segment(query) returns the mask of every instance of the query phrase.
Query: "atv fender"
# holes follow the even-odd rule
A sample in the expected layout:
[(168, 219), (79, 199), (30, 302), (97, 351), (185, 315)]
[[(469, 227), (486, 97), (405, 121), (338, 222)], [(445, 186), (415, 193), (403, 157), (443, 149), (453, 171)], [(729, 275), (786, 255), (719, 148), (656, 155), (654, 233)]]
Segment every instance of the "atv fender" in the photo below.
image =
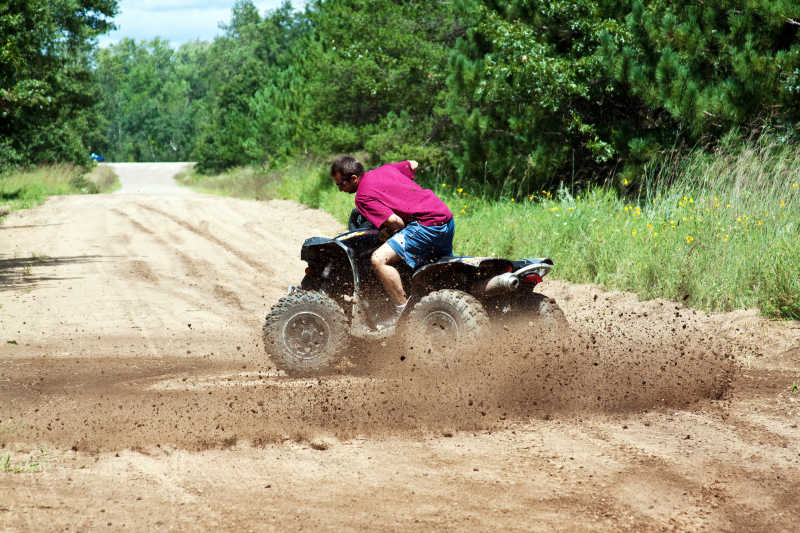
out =
[(331, 275), (332, 268), (338, 276), (346, 276), (350, 279), (338, 280), (345, 283), (351, 282), (357, 292), (359, 285), (359, 277), (352, 251), (342, 243), (335, 239), (320, 237), (311, 237), (304, 242), (301, 251), (301, 259), (307, 263), (312, 270), (318, 271), (318, 275), (325, 277)]
[(314, 272), (314, 277), (320, 276), (327, 279), (334, 274), (339, 278), (335, 280), (340, 288), (352, 284), (354, 294), (360, 294), (361, 286), (361, 280), (357, 265), (361, 258), (356, 256), (353, 250), (361, 248), (358, 243), (378, 241), (380, 237), (380, 232), (374, 229), (367, 229), (348, 232), (334, 238), (314, 237), (305, 240), (301, 250), (301, 259), (306, 262)]
[(506, 259), (489, 257), (444, 257), (432, 263), (424, 265), (416, 270), (412, 277), (411, 293), (415, 295), (424, 295), (431, 291), (449, 288), (471, 292), (476, 282), (486, 281), (496, 275), (512, 270), (512, 262)]

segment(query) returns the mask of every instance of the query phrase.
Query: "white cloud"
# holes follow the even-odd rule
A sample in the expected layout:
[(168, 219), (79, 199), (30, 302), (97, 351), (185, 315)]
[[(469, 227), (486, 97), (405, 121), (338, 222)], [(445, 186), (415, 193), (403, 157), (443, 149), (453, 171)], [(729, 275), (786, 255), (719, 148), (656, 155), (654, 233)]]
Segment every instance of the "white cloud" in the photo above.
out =
[[(230, 23), (234, 0), (220, 0), (204, 2), (189, 0), (121, 0), (119, 14), (113, 19), (118, 29), (99, 38), (100, 45), (105, 46), (118, 42), (124, 38), (130, 38), (138, 41), (149, 40), (159, 37), (176, 46), (195, 39), (210, 41), (221, 32), (218, 25)], [(253, 2), (261, 15), (282, 5), (283, 0), (260, 0)], [(295, 7), (305, 4), (300, 0), (292, 0)]]

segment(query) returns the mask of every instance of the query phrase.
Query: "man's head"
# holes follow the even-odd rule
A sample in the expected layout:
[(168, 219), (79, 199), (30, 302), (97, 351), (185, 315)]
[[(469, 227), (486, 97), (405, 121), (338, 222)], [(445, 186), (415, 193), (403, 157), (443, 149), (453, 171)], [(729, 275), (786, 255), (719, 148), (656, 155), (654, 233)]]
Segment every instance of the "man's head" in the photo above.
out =
[(332, 165), (330, 174), (340, 191), (346, 192), (351, 194), (356, 192), (359, 181), (364, 172), (364, 166), (357, 160), (350, 156), (343, 156), (334, 161)]

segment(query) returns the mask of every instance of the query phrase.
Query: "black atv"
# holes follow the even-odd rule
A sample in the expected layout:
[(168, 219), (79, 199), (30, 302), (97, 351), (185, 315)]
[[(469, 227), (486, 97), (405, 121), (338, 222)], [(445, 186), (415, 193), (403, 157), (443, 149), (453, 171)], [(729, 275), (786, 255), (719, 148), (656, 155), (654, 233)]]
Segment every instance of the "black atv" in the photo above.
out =
[(396, 310), (371, 268), (370, 256), (385, 240), (384, 236), (354, 209), (349, 222), (349, 231), (334, 238), (312, 237), (303, 242), (301, 257), (308, 265), (300, 287), (290, 287), (288, 295), (280, 299), (268, 313), (263, 329), (265, 349), (276, 367), (293, 376), (310, 376), (329, 372), (347, 354), (351, 338), (382, 340), (402, 332), (408, 343), (424, 339), (437, 347), (476, 345), (492, 323), (519, 316), (529, 320), (544, 319), (558, 326), (566, 324), (563, 314), (554, 301), (533, 290), (554, 265), (549, 258), (532, 258), (516, 260), (487, 257), (443, 257), (420, 265), (413, 270), (403, 263), (397, 265), (409, 300), (396, 325), (386, 327), (382, 325)]

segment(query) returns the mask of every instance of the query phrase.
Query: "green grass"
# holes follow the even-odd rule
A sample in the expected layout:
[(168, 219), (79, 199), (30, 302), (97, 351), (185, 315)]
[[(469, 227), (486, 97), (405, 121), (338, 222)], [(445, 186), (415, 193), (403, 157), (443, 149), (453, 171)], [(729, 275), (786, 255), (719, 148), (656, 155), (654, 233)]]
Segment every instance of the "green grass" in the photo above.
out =
[(278, 197), (278, 190), (283, 175), (282, 171), (269, 170), (251, 167), (236, 167), (218, 175), (201, 175), (192, 168), (179, 173), (174, 177), (177, 182), (198, 192), (243, 198), (265, 200)]
[(20, 209), (27, 209), (42, 204), (48, 196), (71, 194), (90, 194), (102, 192), (110, 192), (119, 187), (119, 180), (110, 167), (102, 165), (93, 167), (89, 172), (82, 168), (71, 165), (60, 164), (54, 165), (40, 166), (29, 170), (9, 172), (0, 175), (0, 219), (12, 211)]
[(568, 190), (542, 191), (524, 198), (509, 198), (497, 201), (472, 198), (467, 191), (441, 184), (437, 188), (456, 214), (456, 247), (458, 253), (510, 256), (547, 255), (557, 263), (552, 275), (569, 281), (598, 283), (604, 287), (632, 291), (644, 298), (662, 297), (685, 302), (700, 309), (720, 311), (757, 307), (767, 316), (800, 319), (800, 245), (797, 238), (800, 227), (800, 148), (761, 141), (751, 145), (721, 148), (711, 156), (698, 151), (662, 169), (661, 174), (642, 177), (650, 186), (628, 200), (611, 189), (595, 188), (573, 196)]
[[(800, 189), (800, 146), (786, 145), (766, 137), (748, 144), (723, 143), (713, 154), (699, 150), (680, 158), (668, 159), (654, 171), (645, 174), (634, 184), (622, 184), (623, 190), (598, 187), (579, 192), (563, 188), (553, 191), (539, 191), (524, 197), (490, 198), (452, 183), (428, 180), (428, 184), (452, 208), (456, 222), (455, 254), (513, 257), (549, 256), (556, 262), (551, 276), (574, 282), (596, 283), (611, 289), (633, 291), (643, 298), (663, 297), (705, 310), (721, 311), (757, 307), (765, 316), (800, 319)], [(282, 197), (330, 212), (344, 224), (353, 206), (353, 196), (338, 192), (327, 175), (329, 162), (303, 158), (282, 169), (269, 171), (238, 170), (220, 177), (193, 176), (190, 180), (196, 185), (213, 185), (218, 191), (250, 198)]]
[(17, 460), (13, 460), (10, 453), (6, 453), (4, 457), (0, 455), (0, 472), (5, 473), (37, 473), (41, 471), (44, 465), (49, 459), (44, 450), (40, 450), (39, 454), (32, 453), (22, 461)]

